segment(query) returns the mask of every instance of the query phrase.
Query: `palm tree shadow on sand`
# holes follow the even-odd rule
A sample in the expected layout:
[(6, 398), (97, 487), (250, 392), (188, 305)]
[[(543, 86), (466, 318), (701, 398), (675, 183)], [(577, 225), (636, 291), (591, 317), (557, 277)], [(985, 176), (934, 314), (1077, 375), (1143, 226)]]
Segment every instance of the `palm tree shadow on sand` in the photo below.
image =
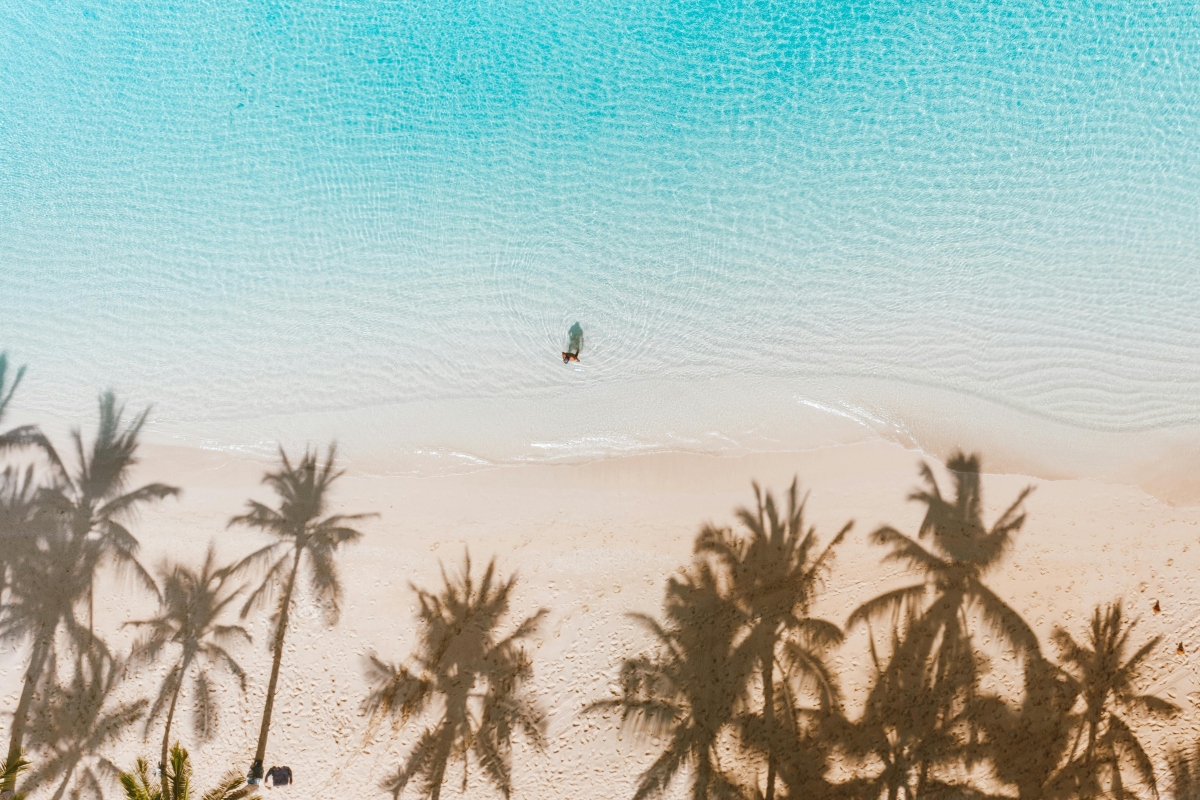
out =
[(462, 792), (467, 790), (469, 765), (473, 762), (489, 783), (507, 799), (511, 794), (512, 740), (518, 732), (540, 749), (545, 743), (545, 715), (524, 688), (533, 675), (533, 663), (523, 644), (537, 630), (547, 612), (544, 608), (517, 623), (511, 633), (501, 636), (500, 627), (509, 613), (516, 577), (499, 578), (493, 558), (478, 581), (472, 576), (470, 557), (466, 554), (461, 574), (450, 576), (442, 568), (443, 588), (438, 594), (413, 586), (419, 601), (419, 642), (408, 666), (387, 663), (371, 655), (365, 669), (372, 689), (363, 706), (375, 725), (387, 719), (399, 727), (427, 713), (440, 699), (440, 715), (425, 728), (405, 762), (383, 786), (398, 798), (416, 778), (422, 797), (438, 800), (451, 763), (462, 763)]
[(333, 626), (339, 619), (342, 588), (336, 560), (337, 552), (344, 546), (358, 541), (363, 535), (351, 524), (373, 517), (377, 514), (327, 514), (333, 484), (345, 473), (335, 468), (337, 447), (330, 444), (323, 464), (317, 451), (307, 449), (297, 462), (293, 463), (281, 446), (279, 467), (264, 474), (263, 483), (271, 487), (277, 496), (278, 508), (272, 508), (258, 501), (248, 500), (246, 513), (232, 518), (228, 526), (244, 526), (275, 537), (275, 541), (250, 554), (230, 570), (237, 573), (260, 568), (265, 573), (259, 586), (251, 592), (240, 613), (243, 619), (254, 609), (278, 597), (271, 620), (273, 631), (271, 642), (272, 664), (256, 748), (249, 775), (252, 780), (261, 780), (283, 655), (296, 584), (304, 567), (313, 595), (323, 608), (325, 624)]
[(641, 776), (633, 797), (639, 800), (664, 792), (682, 768), (691, 767), (693, 798), (739, 798), (736, 780), (720, 764), (719, 748), (735, 722), (748, 708), (746, 685), (755, 671), (755, 653), (743, 643), (747, 618), (725, 591), (711, 565), (701, 561), (668, 581), (665, 600), (665, 623), (644, 615), (630, 615), (656, 640), (653, 651), (624, 661), (620, 671), (618, 697), (591, 703), (584, 712), (619, 711), (622, 725), (641, 738), (665, 739), (667, 743), (662, 753)]
[[(909, 496), (926, 507), (916, 538), (884, 525), (870, 537), (888, 548), (884, 561), (907, 565), (921, 580), (863, 604), (851, 614), (847, 625), (866, 625), (873, 675), (857, 720), (844, 715), (837, 677), (825, 660), (842, 641), (841, 629), (808, 613), (823, 586), (833, 549), (849, 531), (848, 524), (822, 548), (802, 521), (803, 505), (792, 485), (785, 511), (756, 488), (756, 508), (738, 510), (741, 531), (705, 526), (697, 538), (693, 563), (668, 581), (663, 620), (634, 616), (655, 640), (651, 650), (623, 661), (614, 697), (589, 704), (586, 713), (618, 712), (623, 726), (641, 738), (665, 743), (654, 762), (639, 777), (633, 800), (661, 795), (679, 775), (687, 775), (693, 800), (779, 796), (874, 800), (944, 800), (985, 797), (1054, 800), (1158, 796), (1153, 767), (1135, 733), (1131, 715), (1168, 717), (1178, 709), (1159, 697), (1137, 692), (1139, 671), (1158, 639), (1133, 649), (1119, 602), (1096, 610), (1084, 645), (1059, 628), (1053, 635), (1062, 663), (1047, 661), (1031, 627), (983, 582), (1011, 549), (1026, 520), (1023, 504), (1031, 489), (1024, 489), (991, 524), (984, 523), (980, 457), (957, 454), (948, 462), (955, 493), (945, 497), (929, 465), (921, 465), (923, 484)], [(993, 636), (1023, 673), (1023, 691), (1014, 702), (981, 690), (981, 676), (991, 671), (991, 658), (976, 640)], [(1194, 756), (1175, 754), (1172, 768), (1176, 787), (1200, 785), (1200, 748)], [(886, 655), (880, 653), (872, 628), (883, 621), (890, 633)], [(834, 763), (839, 764), (841, 783), (828, 780)]]
[[(811, 616), (812, 605), (831, 570), (835, 550), (850, 531), (854, 522), (848, 522), (822, 547), (815, 529), (803, 521), (807, 497), (801, 498), (796, 479), (788, 489), (786, 506), (780, 508), (770, 492), (764, 493), (754, 484), (756, 507), (737, 509), (740, 530), (704, 525), (695, 542), (696, 555), (711, 558), (727, 578), (733, 601), (745, 612), (747, 624), (741, 646), (753, 653), (757, 662), (762, 699), (759, 717), (749, 719), (742, 725), (750, 743), (758, 745), (766, 755), (767, 769), (764, 798), (774, 800), (778, 751), (795, 744), (776, 724), (776, 687), (784, 691), (798, 682), (806, 690), (816, 690), (820, 707), (827, 711), (839, 705), (837, 683), (821, 655), (842, 642), (843, 632), (833, 622)], [(798, 731), (797, 708), (789, 702), (782, 710), (793, 731)]]
[[(821, 547), (815, 529), (804, 524), (804, 502), (794, 481), (783, 507), (755, 484), (756, 507), (738, 510), (740, 530), (705, 525), (696, 537), (694, 563), (667, 582), (663, 623), (643, 615), (633, 616), (656, 640), (653, 650), (622, 663), (617, 697), (589, 704), (587, 712), (620, 711), (622, 724), (639, 736), (668, 740), (658, 759), (642, 774), (634, 795), (636, 800), (662, 793), (682, 769), (690, 770), (694, 798), (773, 797), (780, 782), (787, 798), (829, 793), (834, 789), (825, 779), (829, 753), (825, 740), (829, 721), (840, 713), (840, 694), (834, 673), (825, 662), (825, 654), (843, 638), (837, 625), (810, 615), (811, 605), (827, 577), (834, 550), (850, 530), (850, 522)], [(720, 756), (739, 748), (743, 759)], [(759, 764), (765, 764), (765, 777), (758, 778)]]
[(172, 727), (178, 702), (190, 676), (193, 683), (193, 732), (200, 742), (208, 741), (216, 732), (220, 717), (212, 696), (213, 684), (210, 669), (221, 668), (236, 678), (242, 692), (246, 690), (246, 674), (226, 648), (235, 643), (251, 643), (251, 637), (243, 626), (224, 623), (220, 618), (246, 586), (228, 586), (235, 573), (234, 565), (216, 566), (215, 546), (210, 543), (205, 560), (198, 571), (184, 564), (164, 562), (161, 568), (161, 601), (159, 614), (152, 618), (124, 623), (141, 631), (143, 637), (135, 646), (135, 654), (142, 661), (154, 661), (171, 650), (170, 667), (146, 719), (144, 735), (148, 734), (151, 726), (166, 711), (160, 758), (160, 771), (168, 764)]
[[(130, 471), (136, 465), (139, 435), (146, 419), (146, 411), (126, 423), (123, 410), (111, 392), (101, 395), (98, 431), (89, 444), (78, 429), (71, 433), (77, 462), (71, 469), (47, 441), (43, 452), (50, 464), (51, 479), (37, 491), (37, 523), (16, 556), (18, 564), (10, 569), (8, 591), (0, 618), (0, 640), (30, 642), (31, 648), (10, 733), (9, 759), (19, 758), (34, 701), (45, 680), (47, 668), (55, 656), (59, 635), (81, 652), (103, 644), (93, 629), (93, 599), (96, 576), (109, 563), (153, 593), (158, 593), (153, 581), (137, 558), (139, 542), (125, 526), (127, 519), (147, 504), (180, 494), (177, 488), (154, 482), (130, 490), (127, 486)], [(86, 623), (80, 616), (86, 610)]]
[[(735, 527), (703, 526), (687, 566), (667, 580), (661, 616), (633, 615), (651, 641), (643, 654), (623, 659), (612, 695), (586, 706), (583, 713), (619, 717), (621, 726), (660, 745), (633, 788), (635, 800), (666, 794), (686, 779), (692, 800), (935, 800), (1001, 798), (1021, 800), (1145, 800), (1158, 797), (1160, 782), (1142, 727), (1176, 715), (1181, 709), (1142, 687), (1160, 638), (1139, 641), (1120, 601), (1096, 607), (1079, 633), (1056, 628), (1049, 637), (1058, 660), (1048, 657), (1030, 625), (987, 585), (1026, 525), (1026, 488), (990, 523), (985, 520), (980, 458), (957, 453), (946, 463), (954, 491), (947, 495), (929, 464), (909, 499), (923, 505), (924, 518), (913, 536), (884, 524), (870, 535), (888, 563), (906, 567), (910, 583), (862, 604), (848, 617), (846, 628), (865, 627), (870, 659), (856, 718), (848, 717), (832, 655), (844, 645), (842, 629), (815, 611), (849, 524), (826, 539), (804, 521), (805, 503), (794, 482), (782, 503), (755, 485), (755, 504), (737, 511)], [(27, 788), (52, 800), (101, 797), (117, 771), (104, 754), (131, 726), (166, 711), (164, 774), (156, 780), (145, 760), (119, 778), (128, 798), (182, 800), (193, 793), (187, 752), (171, 742), (173, 710), (187, 675), (198, 698), (210, 695), (202, 667), (216, 665), (245, 678), (223, 645), (247, 641), (244, 629), (220, 618), (243, 590), (232, 582), (245, 569), (261, 567), (261, 581), (242, 609), (243, 616), (260, 603), (272, 605), (271, 671), (258, 739), (258, 768), (265, 752), (296, 581), (308, 580), (333, 625), (342, 593), (335, 556), (362, 535), (351, 524), (367, 516), (328, 512), (336, 453), (307, 450), (297, 463), (282, 455), (265, 479), (279, 500), (274, 507), (255, 502), (232, 521), (276, 538), (236, 565), (218, 566), (212, 553), (198, 568), (170, 564), (157, 585), (138, 561), (138, 542), (127, 527), (136, 510), (179, 492), (159, 482), (128, 488), (146, 413), (127, 418), (111, 392), (101, 396), (98, 431), (89, 441), (76, 429), (67, 459), (33, 426), (0, 432), (0, 640), (21, 654), (7, 760), (0, 781), (0, 798), (16, 797), (17, 774), (27, 769)], [(416, 742), (384, 788), (397, 797), (414, 788), (427, 798), (439, 800), (453, 764), (462, 764), (462, 791), (474, 773), (507, 799), (512, 793), (513, 745), (520, 737), (544, 749), (547, 720), (528, 689), (534, 673), (528, 642), (547, 612), (509, 621), (516, 578), (498, 576), (494, 560), (476, 577), (468, 558), (435, 592), (418, 588), (420, 637), (404, 665), (367, 658), (369, 735), (382, 723), (423, 725)], [(147, 635), (129, 658), (114, 656), (93, 624), (92, 598), (97, 577), (115, 566), (161, 601), (158, 616), (134, 625)], [(1170, 787), (1176, 800), (1200, 800), (1199, 747), (1169, 752)], [(122, 682), (131, 669), (170, 647), (172, 662), (153, 706)], [(212, 800), (252, 797), (255, 790), (236, 770), (205, 796)], [(21, 380), (0, 353), (0, 417)], [(211, 732), (215, 707), (200, 703), (197, 734)], [(1011, 674), (993, 673), (992, 659), (999, 649)]]
[(117, 696), (126, 675), (128, 662), (110, 655), (104, 647), (96, 646), (78, 654), (68, 681), (58, 682), (56, 664), (49, 667), (49, 684), (36, 707), (29, 731), (32, 746), (39, 754), (37, 765), (28, 778), (26, 788), (35, 791), (57, 784), (50, 800), (61, 800), (71, 789), (71, 797), (103, 800), (105, 783), (117, 777), (120, 769), (101, 753), (146, 713), (146, 699), (120, 700)]

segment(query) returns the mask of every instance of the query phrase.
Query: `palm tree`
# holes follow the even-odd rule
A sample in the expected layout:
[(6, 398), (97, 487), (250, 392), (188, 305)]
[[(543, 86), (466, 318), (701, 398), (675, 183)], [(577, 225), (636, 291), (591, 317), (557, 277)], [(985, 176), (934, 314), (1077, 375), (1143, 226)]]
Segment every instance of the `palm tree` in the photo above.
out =
[[(78, 640), (80, 632), (75, 619), (75, 605), (86, 597), (88, 604), (87, 640), (91, 640), (93, 586), (96, 573), (105, 562), (112, 561), (120, 568), (127, 568), (153, 591), (153, 581), (137, 561), (138, 542), (121, 521), (146, 503), (179, 494), (177, 488), (154, 482), (126, 492), (129, 471), (137, 462), (138, 437), (149, 410), (123, 425), (123, 411), (110, 391), (100, 397), (99, 429), (91, 447), (86, 449), (79, 429), (72, 434), (78, 461), (75, 471), (68, 470), (55, 449), (47, 441), (45, 449), (55, 470), (55, 485), (41, 494), (41, 503), (59, 520), (37, 549), (37, 556), (25, 562), (14, 577), (13, 590), (20, 581), (23, 594), (18, 600), (16, 609), (6, 607), (0, 623), (0, 639), (33, 638), (33, 645), (10, 735), (9, 755), (14, 758), (21, 750), (29, 710), (41, 681), (60, 623)], [(31, 584), (31, 574), (45, 582)]]
[(162, 743), (160, 768), (165, 768), (176, 706), (189, 672), (196, 666), (194, 689), (195, 706), (194, 731), (205, 742), (215, 731), (218, 719), (216, 706), (211, 701), (208, 666), (221, 667), (238, 679), (243, 692), (246, 685), (245, 673), (225, 648), (230, 642), (252, 640), (243, 626), (221, 623), (222, 614), (244, 589), (244, 585), (231, 590), (227, 585), (232, 576), (233, 566), (216, 567), (215, 548), (210, 543), (205, 560), (199, 572), (181, 564), (164, 564), (161, 569), (162, 578), (160, 615), (152, 619), (125, 623), (146, 630), (146, 638), (137, 649), (144, 658), (155, 660), (169, 644), (177, 650), (176, 657), (161, 687), (146, 723), (147, 729), (167, 706), (167, 714)]
[(1129, 639), (1137, 621), (1126, 623), (1119, 600), (1107, 606), (1095, 608), (1089, 628), (1088, 643), (1079, 645), (1063, 628), (1056, 629), (1052, 637), (1060, 650), (1063, 663), (1078, 683), (1083, 706), (1081, 724), (1070, 754), (1078, 781), (1076, 790), (1081, 798), (1095, 798), (1105, 793), (1101, 786), (1102, 773), (1108, 773), (1111, 794), (1121, 799), (1126, 792), (1121, 770), (1122, 761), (1133, 764), (1138, 779), (1157, 796), (1153, 765), (1129, 724), (1118, 712), (1146, 713), (1169, 717), (1180, 711), (1175, 705), (1152, 694), (1138, 692), (1136, 688), (1145, 659), (1162, 639), (1156, 636), (1126, 658), (1130, 646)]
[(631, 726), (636, 734), (667, 739), (666, 749), (641, 776), (633, 800), (640, 800), (665, 791), (681, 768), (692, 766), (692, 800), (738, 797), (738, 790), (718, 762), (718, 746), (723, 735), (738, 721), (746, 699), (746, 684), (754, 672), (756, 654), (745, 643), (746, 614), (721, 586), (710, 562), (698, 561), (691, 569), (669, 580), (665, 600), (665, 625), (643, 614), (631, 615), (655, 638), (655, 651), (625, 660), (621, 670), (619, 697), (591, 704), (587, 710), (620, 710), (623, 725)]
[[(153, 782), (150, 776), (148, 762), (139, 758), (132, 773), (122, 773), (118, 776), (127, 800), (192, 800), (192, 769), (187, 751), (177, 744), (172, 747), (160, 784)], [(245, 784), (245, 779), (234, 769), (227, 773), (214, 788), (202, 795), (201, 800), (249, 800), (258, 797), (253, 787)]]
[(49, 692), (38, 709), (30, 728), (30, 736), (44, 759), (28, 780), (29, 789), (59, 781), (51, 800), (62, 800), (79, 769), (83, 768), (71, 797), (78, 798), (86, 795), (103, 800), (102, 776), (115, 777), (119, 771), (100, 751), (144, 715), (147, 702), (143, 699), (119, 702), (112, 698), (124, 676), (127, 662), (112, 657), (102, 648), (92, 647), (78, 657), (71, 680), (63, 686), (51, 681)]
[(275, 629), (271, 644), (273, 660), (257, 747), (251, 773), (260, 775), (264, 758), (295, 585), (302, 562), (307, 563), (310, 585), (323, 608), (327, 625), (337, 624), (341, 587), (334, 557), (340, 546), (358, 541), (362, 534), (346, 524), (375, 516), (374, 514), (325, 515), (332, 483), (344, 473), (333, 469), (337, 447), (330, 445), (324, 464), (319, 463), (318, 453), (307, 449), (299, 462), (293, 465), (284, 451), (280, 449), (280, 469), (265, 474), (262, 480), (278, 494), (279, 508), (273, 509), (256, 501), (248, 501), (248, 513), (232, 518), (230, 525), (245, 525), (268, 533), (278, 539), (245, 558), (236, 569), (261, 564), (266, 565), (265, 579), (251, 594), (241, 612), (243, 618), (258, 604), (269, 601), (282, 583), (283, 592), (273, 618)]
[(1019, 800), (1040, 800), (1065, 794), (1065, 774), (1061, 769), (1068, 752), (1077, 719), (1072, 713), (1079, 691), (1079, 685), (1059, 668), (1042, 658), (1031, 658), (1024, 667), (1024, 695), (1021, 706), (1015, 711), (999, 697), (985, 697), (978, 700), (972, 716), (985, 735), (981, 750), (992, 763), (998, 780), (1016, 786)]
[(15, 757), (9, 757), (0, 763), (0, 795), (7, 800), (25, 800), (25, 792), (15, 792), (15, 784), (20, 774), (30, 766), (30, 762), (19, 755)]
[(469, 553), (461, 575), (451, 579), (443, 570), (444, 588), (439, 595), (414, 587), (419, 599), (420, 643), (410, 667), (387, 664), (372, 655), (368, 664), (368, 678), (373, 687), (364, 707), (375, 723), (387, 717), (402, 726), (413, 716), (422, 714), (440, 697), (441, 717), (423, 733), (403, 766), (385, 785), (397, 798), (415, 776), (424, 780), (423, 795), (431, 800), (439, 799), (449, 761), (460, 760), (464, 763), (463, 792), (467, 778), (465, 766), (471, 752), (488, 780), (508, 799), (511, 792), (511, 752), (513, 732), (520, 730), (537, 746), (544, 745), (544, 716), (522, 689), (533, 673), (532, 662), (522, 643), (537, 630), (545, 609), (519, 622), (514, 631), (501, 639), (497, 629), (510, 609), (510, 599), (517, 577), (497, 578), (493, 558), (478, 584), (472, 579)]
[(811, 606), (830, 569), (834, 548), (842, 541), (854, 523), (849, 521), (819, 553), (815, 527), (805, 528), (803, 516), (807, 497), (799, 500), (796, 480), (789, 487), (786, 512), (782, 518), (773, 497), (754, 484), (756, 510), (741, 508), (736, 513), (745, 530), (735, 534), (731, 529), (705, 526), (696, 539), (696, 553), (711, 555), (729, 571), (735, 598), (748, 616), (750, 647), (758, 662), (762, 685), (763, 732), (767, 742), (768, 764), (765, 800), (773, 800), (776, 768), (775, 725), (776, 663), (780, 656), (793, 673), (800, 673), (817, 685), (821, 694), (832, 702), (836, 697), (836, 687), (820, 656), (825, 648), (842, 640), (842, 631), (833, 623), (810, 616)]

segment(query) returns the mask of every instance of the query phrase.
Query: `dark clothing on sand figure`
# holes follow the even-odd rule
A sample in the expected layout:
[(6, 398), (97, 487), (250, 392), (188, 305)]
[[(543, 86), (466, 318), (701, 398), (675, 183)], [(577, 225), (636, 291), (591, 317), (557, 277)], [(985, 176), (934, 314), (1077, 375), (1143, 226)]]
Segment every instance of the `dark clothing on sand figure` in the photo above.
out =
[(274, 787), (286, 786), (292, 783), (292, 772), (289, 766), (275, 766), (266, 772), (267, 779)]
[(567, 350), (562, 353), (563, 362), (566, 363), (573, 361), (578, 362), (583, 340), (583, 332), (579, 322), (575, 322), (568, 332), (569, 340)]

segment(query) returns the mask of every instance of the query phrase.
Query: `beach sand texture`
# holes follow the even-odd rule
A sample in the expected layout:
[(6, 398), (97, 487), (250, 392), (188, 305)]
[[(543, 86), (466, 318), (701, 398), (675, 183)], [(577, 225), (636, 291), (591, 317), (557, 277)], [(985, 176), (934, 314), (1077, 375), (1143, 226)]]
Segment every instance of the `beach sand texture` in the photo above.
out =
[[(326, 0), (170, 2), (0, 3), (0, 352), (30, 369), (0, 429), (34, 422), (64, 451), (74, 425), (92, 435), (96, 392), (111, 390), (134, 414), (153, 404), (133, 485), (160, 480), (184, 490), (130, 519), (143, 564), (200, 563), (211, 541), (227, 563), (265, 544), (265, 535), (227, 523), (253, 499), (275, 502), (262, 480), (282, 443), (291, 455), (336, 440), (346, 475), (334, 487), (332, 512), (378, 512), (336, 559), (345, 589), (341, 620), (331, 628), (303, 582), (294, 602), (265, 766), (291, 765), (297, 797), (379, 797), (428, 720), (368, 730), (366, 657), (403, 663), (418, 644), (417, 586), (437, 592), (465, 557), (519, 576), (506, 626), (543, 608), (529, 687), (549, 719), (544, 753), (517, 736), (512, 794), (535, 800), (626, 800), (664, 745), (586, 707), (613, 696), (622, 662), (652, 644), (630, 612), (662, 616), (667, 580), (688, 563), (702, 524), (731, 525), (756, 480), (780, 496), (796, 475), (823, 538), (855, 520), (813, 612), (842, 626), (859, 604), (915, 578), (869, 538), (884, 522), (915, 535), (924, 510), (909, 499), (921, 460), (979, 451), (989, 523), (1029, 484), (1028, 521), (986, 583), (1030, 624), (1051, 658), (1058, 626), (1083, 640), (1094, 606), (1123, 599), (1138, 644), (1160, 635), (1140, 687), (1182, 707), (1174, 720), (1132, 718), (1164, 782), (1168, 750), (1197, 744), (1200, 724), (1200, 166), (1200, 20), (1193, 3), (1084, 0), (637, 3)], [(191, 752), (199, 787), (251, 763), (271, 669), (269, 609), (246, 619), (254, 642), (231, 647), (248, 676), (245, 694), (225, 676), (213, 691), (222, 721), (209, 743), (192, 733), (190, 687), (172, 730)], [(119, 654), (136, 640), (126, 622), (156, 613), (151, 595), (105, 566), (96, 593), (95, 627)], [(855, 627), (831, 658), (855, 720), (873, 674), (866, 629)], [(1018, 701), (1022, 671), (984, 626), (971, 643), (990, 660), (981, 687)], [(0, 735), (7, 734), (30, 642), (0, 646)], [(143, 738), (140, 722), (104, 753), (122, 768), (157, 759), (162, 721)], [(154, 696), (169, 667), (140, 666), (125, 694)], [(474, 768), (464, 794), (479, 799), (498, 794)], [(460, 765), (449, 771), (443, 797), (460, 795)], [(579, 362), (562, 363), (579, 325)], [(688, 795), (683, 775), (667, 794)]]
[[(468, 548), (478, 570), (494, 555), (502, 573), (518, 572), (512, 619), (546, 608), (549, 613), (532, 643), (534, 696), (548, 714), (547, 748), (539, 754), (523, 743), (514, 750), (513, 794), (529, 798), (616, 798), (632, 796), (637, 776), (657, 755), (662, 743), (620, 732), (616, 717), (582, 713), (588, 703), (612, 696), (620, 660), (645, 648), (650, 640), (627, 616), (630, 611), (659, 615), (666, 579), (691, 558), (692, 541), (702, 522), (732, 524), (734, 508), (752, 502), (751, 479), (782, 494), (794, 474), (811, 494), (807, 515), (826, 539), (850, 518), (855, 521), (815, 612), (841, 625), (858, 604), (912, 577), (880, 562), (884, 550), (867, 542), (869, 533), (884, 521), (915, 534), (922, 509), (904, 498), (916, 482), (920, 454), (876, 440), (808, 451), (732, 458), (663, 454), (610, 459), (579, 465), (509, 467), (444, 477), (367, 477), (350, 472), (337, 486), (335, 511), (379, 511), (380, 518), (363, 523), (364, 539), (339, 557), (346, 594), (340, 624), (329, 629), (303, 591), (296, 603), (284, 659), (266, 765), (286, 763), (296, 772), (296, 796), (375, 796), (381, 779), (395, 771), (423, 725), (418, 719), (396, 732), (385, 726), (369, 737), (361, 705), (367, 691), (362, 662), (368, 652), (392, 663), (407, 658), (414, 645), (416, 599), (409, 585), (439, 588), (439, 565), (457, 571)], [(1027, 484), (1036, 487), (1026, 504), (1030, 518), (1006, 561), (986, 578), (991, 587), (1031, 624), (1049, 653), (1049, 633), (1060, 624), (1080, 639), (1093, 605), (1123, 597), (1131, 615), (1141, 617), (1134, 639), (1164, 638), (1149, 660), (1147, 689), (1184, 708), (1177, 720), (1138, 728), (1161, 770), (1166, 748), (1194, 741), (1200, 712), (1200, 637), (1196, 575), (1200, 567), (1200, 506), (1168, 506), (1137, 488), (1086, 480), (1040, 480), (1012, 474), (987, 474), (983, 485), (989, 522)], [(225, 453), (148, 445), (138, 476), (178, 484), (185, 494), (141, 515), (136, 527), (147, 565), (168, 557), (197, 562), (211, 539), (224, 559), (244, 555), (264, 540), (257, 534), (225, 527), (249, 497), (268, 498), (259, 482), (265, 463)], [(228, 680), (216, 689), (223, 718), (215, 740), (199, 745), (181, 708), (177, 730), (205, 785), (231, 765), (247, 764), (255, 742), (270, 663), (266, 614), (251, 618), (254, 643), (234, 651), (250, 676), (245, 696)], [(119, 624), (153, 610), (146, 597), (114, 583), (99, 593), (97, 626), (117, 644), (130, 640)], [(865, 633), (858, 628), (833, 657), (853, 717), (870, 675)], [(24, 650), (7, 650), (0, 661), (0, 702), (15, 705)], [(128, 735), (111, 754), (119, 765), (157, 752), (156, 725), (146, 742)], [(1019, 694), (1019, 678), (998, 658), (991, 679)], [(147, 695), (156, 691), (162, 670), (148, 669), (129, 687)], [(464, 797), (490, 797), (494, 791), (473, 771)], [(462, 772), (451, 770), (444, 796), (458, 797)], [(688, 783), (677, 780), (668, 796), (685, 797)]]

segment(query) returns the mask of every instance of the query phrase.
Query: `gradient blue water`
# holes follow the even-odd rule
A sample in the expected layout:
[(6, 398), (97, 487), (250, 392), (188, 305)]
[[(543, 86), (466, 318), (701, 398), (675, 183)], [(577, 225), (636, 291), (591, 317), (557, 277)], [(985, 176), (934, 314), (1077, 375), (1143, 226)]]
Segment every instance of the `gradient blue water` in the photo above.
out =
[[(88, 407), (98, 387), (114, 385), (184, 431), (218, 421), (458, 398), (576, 402), (576, 417), (624, 392), (654, 406), (656, 380), (673, 380), (678, 426), (723, 436), (727, 415), (691, 419), (709, 381), (745, 382), (731, 427), (752, 428), (757, 393), (777, 390), (882, 415), (901, 413), (858, 387), (899, 382), (982, 397), (1087, 430), (1134, 430), (1195, 424), (1200, 417), (1200, 21), (1191, 2), (637, 2), (209, 2), (3, 3), (0, 24), (0, 345), (32, 367), (22, 400), (29, 407), (69, 417)], [(577, 318), (587, 333), (583, 370), (566, 369), (553, 358)], [(533, 430), (512, 434), (516, 444), (554, 436)]]

